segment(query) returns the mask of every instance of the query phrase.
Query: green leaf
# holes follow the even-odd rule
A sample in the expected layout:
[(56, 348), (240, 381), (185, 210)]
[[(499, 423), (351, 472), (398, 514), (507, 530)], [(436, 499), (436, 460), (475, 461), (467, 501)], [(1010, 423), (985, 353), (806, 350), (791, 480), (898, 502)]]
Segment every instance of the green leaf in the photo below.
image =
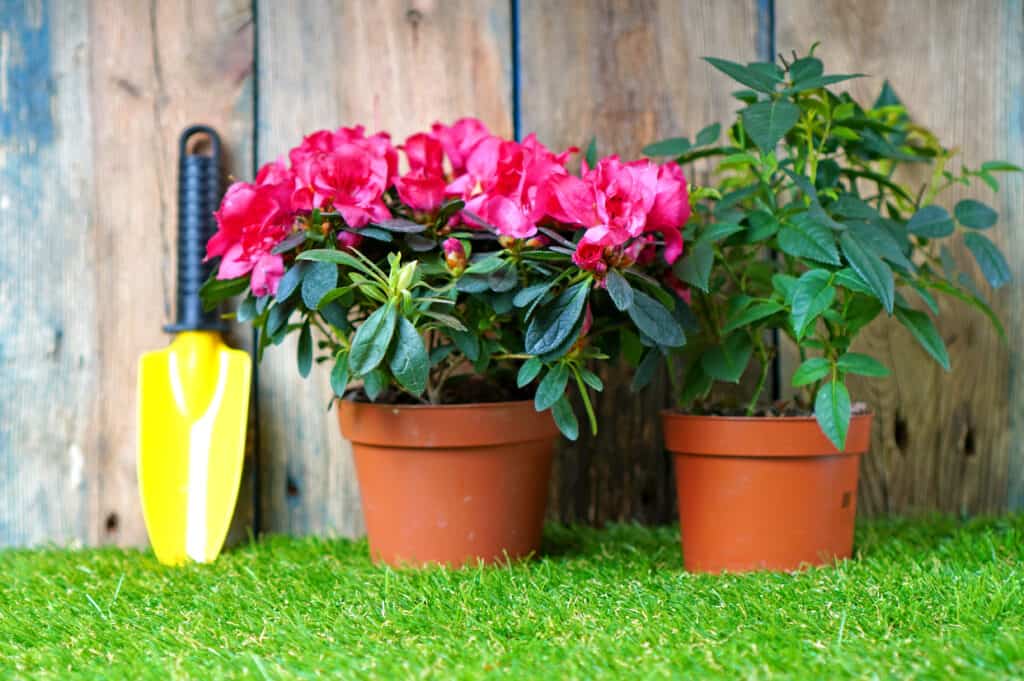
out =
[(271, 251), (272, 254), (281, 254), (289, 251), (297, 247), (305, 242), (307, 238), (305, 231), (297, 231), (288, 236), (276, 245)]
[(714, 258), (714, 250), (711, 243), (698, 241), (687, 253), (682, 259), (677, 260), (673, 267), (673, 271), (678, 278), (705, 292), (709, 291), (709, 281)]
[(288, 299), (299, 287), (310, 263), (301, 261), (295, 263), (285, 273), (279, 281), (275, 299), (280, 302)]
[(606, 289), (610, 296), (616, 308), (621, 311), (627, 311), (633, 303), (633, 291), (631, 286), (625, 278), (616, 270), (610, 270), (607, 274), (605, 281)]
[(995, 225), (998, 220), (998, 213), (987, 205), (979, 201), (971, 199), (965, 199), (958, 202), (954, 208), (954, 214), (958, 222), (967, 227), (977, 229), (987, 229)]
[(911, 333), (923, 348), (946, 370), (950, 370), (950, 364), (948, 354), (944, 342), (935, 327), (931, 319), (926, 313), (913, 309), (901, 307), (896, 307), (895, 316)]
[(752, 105), (741, 111), (742, 122), (747, 132), (760, 149), (764, 152), (773, 152), (778, 142), (793, 128), (799, 118), (800, 110), (798, 106), (787, 100), (762, 101)]
[(456, 286), (456, 290), (462, 292), (474, 294), (484, 292), (490, 290), (490, 284), (489, 275), (469, 274), (465, 274), (458, 279)]
[(779, 273), (772, 276), (771, 279), (773, 290), (778, 293), (786, 304), (791, 306), (793, 294), (796, 288), (797, 278), (789, 275)]
[(848, 80), (863, 77), (865, 74), (831, 74), (805, 79), (782, 91), (785, 94), (794, 94), (813, 89), (817, 89)]
[(239, 305), (236, 314), (236, 321), (243, 323), (251, 321), (258, 316), (257, 309), (257, 300), (253, 296), (249, 295)]
[(798, 387), (816, 382), (830, 374), (832, 370), (831, 362), (827, 359), (822, 357), (813, 357), (804, 361), (794, 373), (791, 381), (793, 387)]
[(642, 150), (643, 155), (651, 157), (670, 156), (674, 157), (682, 155), (689, 151), (692, 145), (688, 139), (683, 137), (677, 137), (663, 140), (645, 146)]
[(926, 281), (926, 285), (934, 289), (965, 302), (983, 313), (989, 320), (997, 332), (1000, 338), (1005, 343), (1009, 341), (1002, 323), (998, 317), (987, 303), (978, 297), (969, 292), (960, 289), (946, 282), (938, 280)]
[(553, 301), (538, 308), (527, 328), (524, 341), (526, 352), (533, 355), (543, 355), (559, 347), (572, 332), (581, 316), (586, 302), (591, 284), (590, 280), (584, 280), (565, 290)]
[(322, 306), (319, 311), (320, 314), (327, 323), (341, 331), (347, 335), (351, 327), (348, 317), (348, 310), (336, 301), (332, 301)]
[(517, 375), (517, 387), (522, 388), (533, 381), (539, 373), (543, 367), (543, 363), (538, 358), (534, 357), (525, 361), (520, 368)]
[(929, 205), (917, 211), (910, 219), (907, 224), (907, 229), (910, 233), (927, 238), (939, 238), (948, 236), (953, 233), (955, 226), (951, 218), (945, 208), (935, 205)]
[(447, 333), (461, 353), (471, 362), (476, 362), (480, 355), (480, 345), (479, 338), (475, 335), (467, 331), (461, 331), (453, 329), (447, 332)]
[(488, 275), (488, 283), (491, 290), (499, 293), (510, 291), (518, 285), (518, 276), (516, 268), (513, 264), (509, 264)]
[(837, 285), (841, 286), (857, 293), (860, 293), (868, 296), (875, 297), (875, 293), (852, 268), (845, 268), (835, 273), (833, 281)]
[(818, 77), (822, 75), (824, 70), (823, 63), (819, 59), (812, 57), (803, 57), (793, 62), (789, 68), (789, 73), (791, 80), (795, 83), (800, 81)]
[(599, 392), (603, 391), (604, 387), (603, 382), (597, 374), (585, 368), (580, 368), (580, 375), (583, 381), (591, 388)]
[(506, 264), (500, 254), (491, 254), (473, 260), (464, 272), (467, 274), (474, 274), (481, 275), (490, 274), (500, 269)]
[(389, 362), (389, 368), (397, 383), (410, 393), (414, 395), (419, 395), (425, 390), (430, 366), (429, 356), (422, 339), (415, 327), (407, 318), (399, 316)]
[(696, 136), (695, 143), (698, 146), (704, 146), (709, 145), (717, 141), (721, 132), (721, 125), (718, 123), (714, 123), (700, 130)]
[(1021, 167), (1005, 161), (994, 160), (983, 163), (982, 164), (980, 169), (985, 172), (1019, 172), (1024, 171)]
[(695, 400), (704, 398), (709, 392), (713, 384), (713, 380), (703, 369), (701, 361), (693, 361), (688, 368), (682, 390), (678, 398), (682, 404), (688, 404)]
[(782, 77), (769, 70), (754, 68), (724, 59), (709, 57), (704, 57), (704, 60), (720, 71), (741, 84), (763, 93), (772, 94), (778, 84), (782, 82)]
[(578, 421), (571, 405), (567, 397), (564, 395), (552, 406), (552, 414), (556, 424), (560, 431), (568, 440), (573, 441), (578, 440), (579, 430)]
[(869, 252), (908, 272), (916, 272), (916, 266), (907, 258), (895, 236), (881, 223), (855, 222), (846, 223), (848, 232)]
[(364, 376), (375, 369), (382, 362), (388, 351), (395, 328), (398, 314), (390, 304), (377, 309), (360, 325), (353, 338), (349, 356), (349, 368), (352, 374), (357, 377)]
[(589, 168), (594, 168), (598, 161), (597, 137), (593, 135), (586, 149), (585, 156), (585, 160)]
[(335, 363), (330, 375), (330, 384), (335, 395), (340, 398), (344, 396), (349, 380), (349, 372), (347, 360), (347, 353), (341, 352), (336, 358)]
[(364, 378), (364, 390), (371, 401), (376, 401), (377, 397), (384, 392), (388, 383), (388, 379), (386, 373), (380, 369), (376, 369), (368, 373)]
[(805, 258), (819, 262), (835, 265), (840, 265), (839, 253), (835, 243), (835, 237), (833, 231), (813, 221), (805, 212), (796, 216), (781, 228), (777, 238), (779, 249), (789, 255), (799, 258)]
[(729, 335), (721, 345), (713, 347), (705, 353), (701, 359), (701, 365), (704, 372), (709, 376), (717, 380), (738, 383), (750, 361), (753, 349), (752, 343), (747, 333), (740, 331)]
[(552, 286), (554, 282), (549, 281), (535, 284), (522, 289), (516, 293), (512, 303), (517, 307), (525, 307), (545, 294)]
[(304, 378), (308, 377), (312, 364), (312, 343), (310, 323), (307, 320), (302, 326), (297, 347), (297, 364), (300, 375)]
[(294, 304), (286, 302), (284, 303), (277, 303), (271, 308), (267, 318), (266, 329), (268, 336), (275, 336), (286, 324), (291, 314), (294, 310)]
[(716, 243), (721, 241), (736, 233), (744, 231), (744, 227), (736, 223), (722, 222), (717, 222), (708, 226), (706, 230), (698, 236), (697, 242)]
[(974, 257), (986, 279), (992, 288), (999, 288), (1012, 280), (1012, 274), (1005, 258), (993, 242), (980, 233), (974, 232), (964, 234), (964, 241)]
[(837, 368), (843, 372), (872, 377), (887, 377), (890, 373), (889, 369), (875, 359), (867, 355), (849, 352), (842, 355), (837, 362)]
[(204, 310), (211, 311), (221, 302), (245, 291), (249, 286), (249, 275), (226, 280), (218, 279), (215, 271), (203, 284), (200, 288), (199, 293), (202, 300)]
[(301, 293), (303, 303), (311, 310), (317, 309), (322, 298), (337, 285), (338, 269), (335, 264), (324, 262), (315, 262), (310, 264), (302, 280)]
[(627, 313), (640, 332), (648, 337), (656, 343), (664, 347), (679, 347), (685, 344), (685, 335), (681, 327), (670, 311), (657, 301), (639, 290), (633, 290), (633, 303), (629, 308)]
[(653, 348), (646, 351), (638, 365), (630, 385), (630, 392), (637, 393), (648, 386), (653, 379), (655, 373), (661, 362), (662, 355), (658, 350)]
[(834, 380), (827, 383), (820, 388), (815, 399), (815, 415), (819, 425), (824, 433), (839, 451), (844, 451), (851, 414), (851, 407), (849, 394), (845, 386), (842, 382)]
[(357, 233), (361, 236), (371, 239), (384, 242), (391, 242), (393, 238), (390, 231), (367, 225), (353, 233)]
[(568, 367), (562, 363), (558, 363), (551, 368), (539, 383), (534, 400), (536, 412), (542, 411), (554, 405), (565, 393), (570, 374)]
[(772, 301), (760, 301), (742, 309), (731, 315), (725, 325), (722, 329), (722, 333), (727, 334), (738, 328), (745, 327), (765, 318), (784, 310), (784, 306)]
[(405, 233), (407, 234), (420, 233), (427, 229), (426, 225), (402, 218), (394, 218), (374, 223), (373, 226), (390, 232)]
[(802, 338), (820, 314), (830, 307), (835, 297), (835, 289), (831, 282), (831, 274), (827, 271), (818, 269), (806, 272), (798, 279), (793, 295), (791, 318), (792, 325), (798, 340)]
[(844, 255), (851, 267), (868, 286), (872, 293), (883, 305), (887, 312), (892, 313), (894, 302), (894, 279), (892, 271), (886, 263), (865, 248), (861, 241), (848, 230), (840, 235), (840, 244)]
[(755, 211), (749, 215), (748, 220), (750, 226), (745, 235), (745, 241), (748, 243), (755, 243), (766, 240), (778, 233), (781, 225), (773, 214), (763, 211)]

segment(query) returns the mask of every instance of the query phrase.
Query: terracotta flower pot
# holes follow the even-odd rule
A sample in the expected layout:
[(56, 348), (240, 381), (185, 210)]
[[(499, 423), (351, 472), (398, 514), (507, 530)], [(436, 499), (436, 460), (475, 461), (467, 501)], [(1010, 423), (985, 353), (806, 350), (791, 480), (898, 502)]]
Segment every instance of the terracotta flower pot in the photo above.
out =
[(481, 560), (487, 563), (521, 557), (539, 549), (557, 430), (550, 413), (537, 414), (531, 401), (442, 406), (383, 405), (341, 400), (338, 413), (342, 433), (352, 444), (372, 559), (397, 566), (421, 566), (432, 562), (456, 567)]
[(872, 414), (856, 415), (851, 419), (845, 452), (839, 452), (819, 429), (814, 417), (752, 418), (686, 415), (668, 411), (662, 413), (666, 447), (674, 456), (685, 568), (697, 572), (768, 570), (794, 570), (806, 565), (826, 564), (852, 554), (860, 455), (869, 448)]

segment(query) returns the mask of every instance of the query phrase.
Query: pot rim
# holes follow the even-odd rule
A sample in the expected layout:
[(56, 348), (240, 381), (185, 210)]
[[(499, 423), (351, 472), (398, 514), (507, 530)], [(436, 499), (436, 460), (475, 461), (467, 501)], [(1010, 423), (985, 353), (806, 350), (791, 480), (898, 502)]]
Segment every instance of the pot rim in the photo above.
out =
[(340, 402), (345, 402), (367, 407), (374, 407), (388, 409), (396, 408), (403, 409), (428, 410), (433, 409), (481, 409), (529, 404), (533, 405), (534, 399), (497, 401), (493, 402), (475, 402), (455, 404), (400, 404), (380, 402), (369, 402), (347, 398), (343, 398)]
[[(701, 420), (705, 419), (721, 421), (750, 422), (763, 422), (767, 421), (782, 422), (805, 422), (816, 421), (816, 417), (812, 415), (806, 416), (742, 416), (703, 414), (696, 414), (681, 412), (672, 408), (661, 409), (660, 414), (664, 417), (692, 420)], [(851, 415), (851, 420), (874, 417), (873, 409), (868, 411)]]
[(403, 405), (377, 404), (352, 400), (342, 400), (336, 405), (337, 415), (343, 436), (351, 442), (373, 446), (415, 450), (480, 448), (534, 441), (554, 440), (558, 435), (558, 429), (550, 412), (536, 412), (533, 401), (527, 400), (508, 402), (474, 403), (463, 405)]

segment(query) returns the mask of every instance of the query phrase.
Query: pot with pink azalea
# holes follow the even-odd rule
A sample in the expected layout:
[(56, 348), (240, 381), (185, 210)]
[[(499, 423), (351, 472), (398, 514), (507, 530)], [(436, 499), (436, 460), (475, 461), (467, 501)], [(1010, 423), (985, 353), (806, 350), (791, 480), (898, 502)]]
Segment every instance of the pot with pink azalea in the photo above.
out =
[(219, 230), (208, 245), (209, 258), (220, 258), (219, 270), (203, 289), (208, 305), (241, 295), (236, 317), (258, 329), (257, 355), (296, 333), (298, 373), (308, 377), (314, 362), (328, 363), (342, 433), (352, 442), (372, 557), (393, 564), (488, 562), (527, 555), (538, 547), (557, 432), (575, 440), (580, 426), (569, 397), (575, 390), (590, 429), (599, 428), (589, 393), (603, 388), (592, 366), (620, 354), (625, 336), (651, 358), (683, 345), (682, 307), (671, 287), (645, 274), (646, 263), (676, 261), (682, 250), (681, 228), (689, 214), (687, 186), (678, 166), (589, 156), (578, 176), (568, 170), (575, 148), (555, 154), (531, 135), (519, 143), (491, 134), (478, 120), (464, 119), (413, 135), (396, 147), (385, 132), (367, 136), (361, 127), (313, 132), (283, 159), (262, 167), (254, 182), (233, 184), (217, 214)]

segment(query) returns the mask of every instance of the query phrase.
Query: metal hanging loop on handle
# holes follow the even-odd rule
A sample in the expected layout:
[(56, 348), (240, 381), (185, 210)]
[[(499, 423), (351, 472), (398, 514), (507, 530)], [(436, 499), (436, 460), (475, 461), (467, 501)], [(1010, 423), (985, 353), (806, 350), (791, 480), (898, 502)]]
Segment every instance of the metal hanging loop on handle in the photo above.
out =
[[(177, 267), (177, 304), (176, 323), (165, 328), (170, 332), (194, 330), (223, 330), (219, 310), (204, 311), (198, 291), (214, 269), (215, 263), (204, 263), (207, 242), (217, 229), (213, 213), (218, 209), (222, 194), (221, 163), (221, 143), (219, 135), (213, 128), (203, 125), (194, 125), (185, 129), (180, 137), (179, 146)], [(189, 143), (203, 135), (209, 140), (210, 154), (200, 154), (189, 151)]]

